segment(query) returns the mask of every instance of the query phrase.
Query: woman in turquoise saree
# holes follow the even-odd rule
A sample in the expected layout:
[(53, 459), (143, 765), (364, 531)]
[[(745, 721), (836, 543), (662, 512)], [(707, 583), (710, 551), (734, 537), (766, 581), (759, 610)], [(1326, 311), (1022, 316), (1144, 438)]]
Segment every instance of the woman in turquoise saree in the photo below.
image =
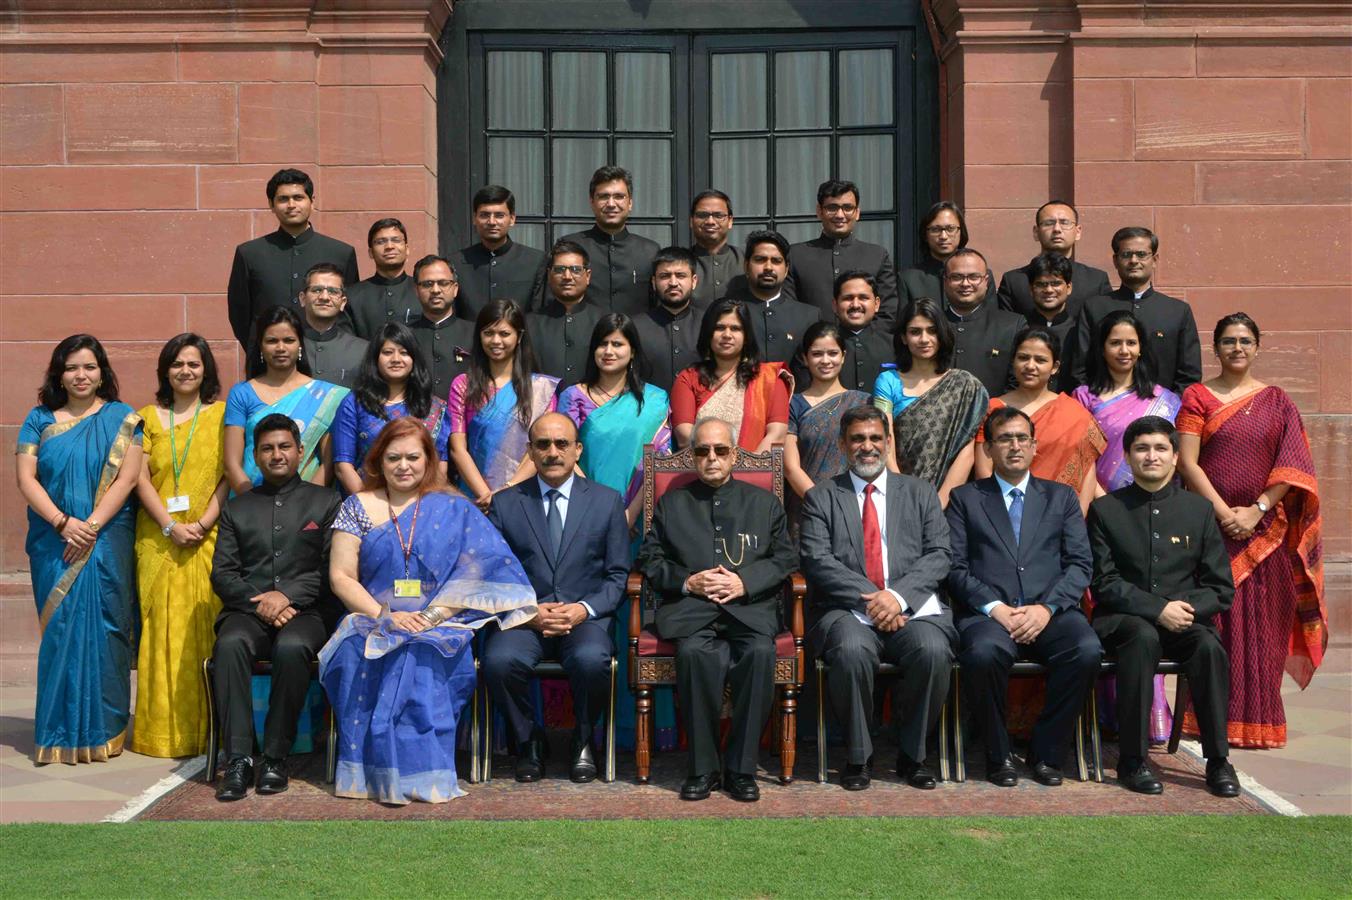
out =
[(253, 429), (268, 414), (281, 413), (293, 419), (300, 429), (302, 445), (299, 474), (307, 481), (325, 485), (333, 483), (333, 472), (330, 428), (349, 389), (311, 378), (303, 350), (303, 328), (299, 315), (285, 307), (271, 307), (255, 320), (247, 369), (249, 379), (234, 386), (229, 393), (225, 410), (224, 467), (233, 494), (242, 493), (261, 483), (262, 475), (253, 459)]
[(29, 508), (26, 546), (41, 633), (38, 662), (34, 758), (36, 764), (103, 761), (122, 753), (130, 710), (130, 670), (138, 620), (134, 597), (134, 514), (128, 500), (141, 470), (141, 421), (131, 407), (118, 401), (117, 381), (101, 345), (94, 337), (82, 334), (64, 339), (53, 352), (37, 405), (26, 417), (17, 439), (17, 485)]
[[(614, 313), (603, 316), (594, 329), (583, 381), (560, 392), (558, 409), (575, 422), (583, 448), (578, 464), (584, 475), (619, 492), (624, 499), (631, 533), (636, 532), (642, 512), (643, 446), (652, 444), (658, 454), (670, 453), (669, 396), (660, 388), (645, 381), (647, 367), (636, 326), (628, 315)], [(617, 699), (615, 707), (617, 744), (632, 749), (635, 737), (634, 703), (627, 686), (629, 604), (623, 602), (616, 612)], [(665, 689), (657, 692), (655, 706), (657, 748), (674, 749), (678, 738), (672, 693)], [(636, 535), (631, 545), (631, 559), (636, 552), (640, 538)]]

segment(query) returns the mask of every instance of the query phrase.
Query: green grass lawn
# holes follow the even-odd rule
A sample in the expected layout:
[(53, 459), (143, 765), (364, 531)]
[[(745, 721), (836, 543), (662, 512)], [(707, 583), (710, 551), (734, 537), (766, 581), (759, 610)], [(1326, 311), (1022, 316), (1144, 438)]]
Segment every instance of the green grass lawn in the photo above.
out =
[(0, 896), (196, 897), (387, 896), (656, 897), (939, 896), (988, 897), (1346, 897), (1352, 894), (1352, 817), (1175, 817), (729, 820), (647, 821), (211, 823), (135, 823), (127, 825), (13, 825), (0, 827)]

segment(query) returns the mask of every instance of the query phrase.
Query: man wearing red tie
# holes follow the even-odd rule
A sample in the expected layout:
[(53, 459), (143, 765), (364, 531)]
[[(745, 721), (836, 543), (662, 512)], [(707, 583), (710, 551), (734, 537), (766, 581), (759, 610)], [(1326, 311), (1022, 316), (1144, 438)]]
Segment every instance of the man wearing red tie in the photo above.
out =
[(937, 721), (948, 689), (957, 636), (950, 611), (937, 594), (950, 568), (949, 530), (934, 488), (918, 478), (887, 472), (885, 461), (892, 451), (887, 416), (872, 406), (851, 409), (842, 416), (840, 441), (850, 470), (816, 486), (805, 497), (801, 522), (800, 561), (808, 586), (809, 648), (829, 665), (826, 696), (845, 730), (848, 756), (840, 781), (848, 791), (869, 787), (873, 750), (871, 736), (874, 678), (879, 662), (895, 664), (902, 673), (892, 695), (900, 726), (897, 773), (914, 788), (933, 789), (937, 779), (925, 763), (927, 737)]

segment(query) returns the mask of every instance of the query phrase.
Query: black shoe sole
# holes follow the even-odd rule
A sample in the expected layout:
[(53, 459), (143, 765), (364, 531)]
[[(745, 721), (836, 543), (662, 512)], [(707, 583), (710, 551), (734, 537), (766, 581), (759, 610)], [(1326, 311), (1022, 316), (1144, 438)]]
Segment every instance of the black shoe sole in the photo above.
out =
[(264, 795), (273, 795), (282, 793), (287, 791), (289, 787), (289, 783), (278, 786), (267, 786), (261, 785), (256, 788), (256, 793)]

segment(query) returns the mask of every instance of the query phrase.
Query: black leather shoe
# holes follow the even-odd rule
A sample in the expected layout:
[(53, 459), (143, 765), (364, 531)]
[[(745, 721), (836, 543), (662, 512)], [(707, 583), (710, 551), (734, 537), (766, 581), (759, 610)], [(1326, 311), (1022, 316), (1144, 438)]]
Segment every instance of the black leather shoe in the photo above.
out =
[(289, 785), (289, 781), (286, 760), (264, 757), (260, 763), (258, 777), (257, 790), (258, 794), (276, 794), (286, 791)]
[(575, 741), (573, 749), (570, 771), (570, 780), (574, 783), (587, 783), (592, 781), (597, 777), (598, 771), (594, 756), (593, 750), (589, 741), (579, 742)]
[(864, 764), (847, 764), (841, 772), (840, 780), (843, 788), (848, 791), (861, 791), (870, 787), (871, 775), (868, 764)]
[(1033, 777), (1039, 784), (1051, 787), (1060, 786), (1063, 782), (1063, 776), (1060, 768), (1051, 764), (1039, 761), (1033, 765), (1032, 770)]
[(712, 791), (719, 789), (721, 782), (720, 773), (714, 772), (703, 775), (691, 776), (685, 779), (680, 790), (680, 796), (682, 800), (696, 801), (708, 799)]
[(1012, 758), (1006, 757), (1005, 759), (994, 761), (988, 760), (986, 777), (989, 782), (999, 787), (1009, 788), (1018, 785), (1018, 775)]
[(546, 753), (544, 741), (535, 737), (520, 744), (515, 762), (514, 777), (517, 782), (526, 783), (532, 783), (541, 780), (545, 773), (545, 759)]
[(1229, 763), (1227, 758), (1221, 758), (1216, 760), (1208, 760), (1207, 766), (1206, 781), (1208, 789), (1213, 795), (1225, 798), (1233, 798), (1239, 796), (1241, 789), (1233, 766)]
[(1130, 769), (1119, 768), (1117, 778), (1118, 782), (1133, 792), (1151, 795), (1158, 795), (1163, 793), (1163, 785), (1156, 777), (1147, 763), (1143, 762)]
[(726, 787), (729, 794), (734, 800), (741, 802), (754, 802), (760, 799), (759, 787), (754, 775), (730, 772)]
[(240, 800), (246, 796), (248, 788), (254, 783), (254, 769), (249, 758), (244, 756), (238, 756), (230, 759), (227, 763), (215, 795), (218, 801), (226, 802)]
[(932, 790), (936, 788), (937, 780), (934, 774), (921, 762), (916, 762), (910, 759), (903, 754), (899, 754), (897, 764), (897, 774), (913, 788), (924, 790)]

